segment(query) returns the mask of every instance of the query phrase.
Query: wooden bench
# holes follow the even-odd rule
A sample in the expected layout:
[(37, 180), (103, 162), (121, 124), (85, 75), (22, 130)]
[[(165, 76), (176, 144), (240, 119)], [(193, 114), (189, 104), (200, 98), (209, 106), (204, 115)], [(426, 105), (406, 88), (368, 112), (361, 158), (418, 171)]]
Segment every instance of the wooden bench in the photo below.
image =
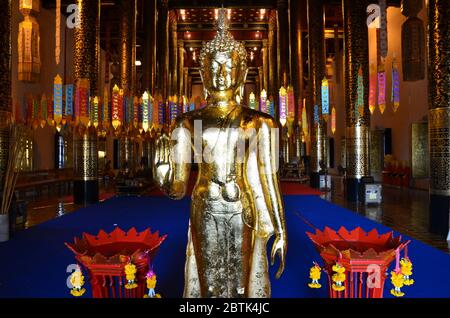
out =
[(47, 187), (47, 192), (50, 196), (51, 189), (53, 193), (57, 186), (60, 194), (64, 191), (69, 191), (73, 180), (73, 168), (68, 168), (66, 169), (61, 169), (43, 170), (28, 172), (21, 172), (19, 175), (15, 190), (19, 197), (23, 193), (32, 190), (34, 198), (42, 195), (42, 190)]

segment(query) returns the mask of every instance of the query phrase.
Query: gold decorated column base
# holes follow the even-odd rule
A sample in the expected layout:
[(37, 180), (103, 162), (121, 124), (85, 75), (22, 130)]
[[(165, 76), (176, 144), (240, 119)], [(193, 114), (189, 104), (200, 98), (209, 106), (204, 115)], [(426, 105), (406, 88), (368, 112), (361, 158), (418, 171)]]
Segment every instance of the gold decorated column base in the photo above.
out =
[(119, 145), (120, 153), (119, 151), (120, 159), (120, 169), (121, 171), (126, 173), (133, 172), (135, 169), (134, 143), (134, 141), (132, 137), (126, 132), (124, 132), (121, 137), (119, 141)]
[(74, 138), (73, 142), (74, 148), (74, 200), (75, 204), (82, 204), (84, 205), (98, 202), (99, 196), (98, 169), (98, 142), (97, 131), (93, 126), (86, 129), (82, 128), (74, 132)]
[(369, 153), (369, 137), (370, 131), (369, 127), (365, 126), (355, 126), (351, 127), (346, 127), (346, 159), (347, 177), (359, 179), (366, 176), (370, 176)]
[(429, 114), (429, 134), (430, 156), (430, 194), (445, 196), (450, 196), (450, 108), (444, 107), (440, 108), (430, 109)]
[(322, 118), (318, 123), (314, 125), (314, 133), (311, 137), (311, 153), (310, 166), (311, 170), (310, 177), (310, 186), (314, 188), (320, 188), (320, 175), (323, 166), (327, 166), (327, 152), (326, 139), (327, 135), (326, 128), (326, 123)]

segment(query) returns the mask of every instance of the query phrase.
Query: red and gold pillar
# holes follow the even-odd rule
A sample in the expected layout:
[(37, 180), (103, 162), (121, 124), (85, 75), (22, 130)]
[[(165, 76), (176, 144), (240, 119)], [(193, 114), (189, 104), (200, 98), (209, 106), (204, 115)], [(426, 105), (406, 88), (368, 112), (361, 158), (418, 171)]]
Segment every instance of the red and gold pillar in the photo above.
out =
[[(80, 25), (75, 30), (74, 74), (74, 78), (76, 85), (80, 80), (87, 79), (90, 85), (90, 96), (98, 96), (99, 83), (100, 26), (100, 0), (77, 0), (77, 4), (79, 9), (79, 17)], [(74, 130), (73, 144), (74, 148), (74, 203), (84, 205), (98, 202), (99, 195), (98, 172), (98, 156), (97, 145), (98, 141), (97, 132), (93, 126), (85, 128), (81, 122)]]
[(429, 114), (429, 134), (430, 156), (430, 230), (445, 237), (449, 232), (450, 190), (450, 78), (449, 70), (450, 60), (450, 0), (429, 0), (428, 5), (428, 19), (429, 23), (428, 30), (428, 43), (429, 47), (428, 74)]
[(178, 52), (177, 29), (177, 16), (175, 10), (169, 10), (169, 26), (170, 30), (169, 35), (169, 53), (170, 51), (169, 60), (169, 96), (177, 95), (178, 89), (178, 78), (177, 74), (178, 68)]
[[(364, 1), (343, 0), (344, 37), (345, 65), (344, 75), (345, 81), (346, 132), (347, 199), (350, 201), (363, 201), (363, 177), (370, 176), (369, 155), (370, 113), (368, 103), (369, 87), (368, 44), (368, 31), (366, 21), (366, 13), (367, 3)], [(363, 102), (363, 108), (358, 107), (358, 73), (362, 78), (363, 89), (359, 89), (363, 96), (360, 96)]]
[(143, 89), (148, 92), (153, 96), (155, 91), (156, 71), (156, 39), (157, 5), (157, 0), (148, 0), (143, 2), (144, 8), (143, 12), (145, 21), (144, 26), (145, 30), (144, 35), (144, 42), (143, 49), (144, 51), (142, 63), (143, 73)]
[(120, 77), (121, 87), (124, 91), (125, 96), (130, 94), (134, 94), (135, 86), (135, 76), (136, 72), (135, 68), (136, 50), (135, 40), (136, 7), (136, 0), (122, 0), (121, 3), (120, 32), (121, 45), (120, 50), (120, 67), (121, 65)]
[(3, 10), (2, 17), (3, 15), (2, 21), (0, 24), (0, 102), (0, 191), (3, 190), (4, 179), (6, 172), (9, 154), (9, 127), (11, 115), (11, 45), (11, 0), (0, 0), (0, 6)]
[(157, 35), (157, 72), (156, 70), (157, 78), (157, 93), (162, 95), (163, 100), (167, 100), (168, 96), (169, 65), (169, 35), (168, 12), (168, 0), (162, 0), (158, 8)]
[[(308, 104), (311, 116), (311, 142), (310, 175), (310, 184), (312, 188), (320, 188), (320, 174), (326, 172), (322, 169), (326, 166), (326, 142), (327, 130), (326, 123), (321, 113), (321, 108), (322, 104), (321, 97), (321, 84), (325, 74), (325, 52), (324, 48), (325, 44), (324, 35), (324, 12), (322, 0), (308, 0), (308, 22), (309, 44), (309, 82), (310, 91)], [(318, 119), (314, 114), (314, 107), (318, 107)]]

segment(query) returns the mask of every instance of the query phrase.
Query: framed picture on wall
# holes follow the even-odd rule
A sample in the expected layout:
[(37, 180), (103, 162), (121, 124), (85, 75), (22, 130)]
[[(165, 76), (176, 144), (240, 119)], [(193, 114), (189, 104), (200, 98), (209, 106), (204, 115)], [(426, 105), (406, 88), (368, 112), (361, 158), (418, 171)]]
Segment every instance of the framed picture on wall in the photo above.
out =
[(424, 122), (422, 123), (412, 123), (412, 144), (411, 158), (412, 166), (412, 178), (429, 178), (429, 159), (428, 136), (428, 123)]

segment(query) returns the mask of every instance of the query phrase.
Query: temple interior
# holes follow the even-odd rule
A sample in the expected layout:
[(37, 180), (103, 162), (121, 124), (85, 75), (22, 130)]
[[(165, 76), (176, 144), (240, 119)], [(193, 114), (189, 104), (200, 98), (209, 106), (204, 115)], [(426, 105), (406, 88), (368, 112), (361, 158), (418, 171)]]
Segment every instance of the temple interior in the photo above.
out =
[[(375, 298), (380, 297), (450, 297), (450, 62), (450, 0), (255, 0), (251, 1), (179, 0), (0, 0), (0, 205), (0, 258), (9, 262), (0, 262), (0, 298), (21, 297), (139, 297), (146, 296), (181, 297), (192, 231), (195, 249), (199, 245), (191, 206), (198, 209), (197, 192), (209, 170), (194, 158), (188, 175), (180, 181), (184, 196), (175, 200), (158, 173), (163, 140), (192, 113), (203, 114), (216, 102), (206, 84), (210, 75), (205, 44), (218, 38), (224, 27), (218, 21), (224, 13), (227, 32), (245, 48), (246, 74), (232, 104), (252, 109), (251, 115), (273, 121), (278, 138), (276, 154), (275, 192), (263, 185), (260, 193), (267, 201), (268, 211), (279, 209), (268, 199), (279, 192), (289, 243), (284, 274), (275, 280), (276, 266), (269, 269), (272, 297), (345, 297)], [(107, 247), (73, 238), (84, 234), (125, 240), (121, 254), (130, 252), (133, 245), (157, 244), (148, 274), (142, 274), (139, 263), (135, 279), (127, 277), (130, 290), (103, 290), (92, 267), (86, 266), (80, 249), (87, 248), (87, 255), (102, 253), (113, 260), (113, 244)], [(355, 294), (350, 282), (330, 281), (333, 265), (327, 257), (339, 249), (340, 256), (358, 254), (357, 259), (376, 255), (378, 265), (383, 253), (382, 280), (387, 285)], [(70, 264), (80, 264), (85, 280), (66, 287)], [(323, 264), (322, 289), (313, 276), (312, 261)], [(361, 281), (366, 272), (342, 261), (347, 273), (354, 271)], [(161, 233), (150, 239), (134, 232), (149, 229)], [(404, 270), (411, 260), (414, 266), (414, 285)], [(226, 181), (216, 181), (222, 190), (239, 172), (232, 170)], [(228, 74), (234, 86), (239, 69), (233, 66)], [(150, 287), (153, 270), (158, 275), (157, 286)], [(38, 268), (43, 278), (26, 278)], [(233, 63), (239, 54), (237, 46), (230, 54)], [(427, 260), (439, 269), (430, 275)], [(220, 62), (219, 77), (228, 70)], [(118, 228), (128, 233), (106, 234)], [(400, 286), (395, 282), (396, 275), (403, 275)], [(351, 245), (349, 253), (344, 253), (346, 243)]]

